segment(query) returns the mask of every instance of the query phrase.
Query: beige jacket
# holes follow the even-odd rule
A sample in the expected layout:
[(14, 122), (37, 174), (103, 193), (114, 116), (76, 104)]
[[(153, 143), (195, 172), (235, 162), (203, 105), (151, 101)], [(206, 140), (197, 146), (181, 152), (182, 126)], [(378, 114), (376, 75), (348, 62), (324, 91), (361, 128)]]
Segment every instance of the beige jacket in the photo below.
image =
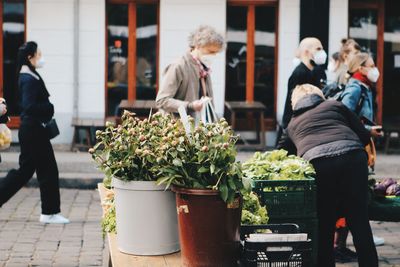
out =
[[(200, 83), (200, 71), (199, 67), (194, 60), (188, 51), (186, 54), (174, 63), (170, 64), (164, 71), (161, 85), (156, 98), (157, 107), (163, 111), (177, 113), (179, 107), (183, 105), (186, 109), (189, 103), (199, 99)], [(206, 81), (207, 96), (213, 98), (211, 78), (207, 76)]]

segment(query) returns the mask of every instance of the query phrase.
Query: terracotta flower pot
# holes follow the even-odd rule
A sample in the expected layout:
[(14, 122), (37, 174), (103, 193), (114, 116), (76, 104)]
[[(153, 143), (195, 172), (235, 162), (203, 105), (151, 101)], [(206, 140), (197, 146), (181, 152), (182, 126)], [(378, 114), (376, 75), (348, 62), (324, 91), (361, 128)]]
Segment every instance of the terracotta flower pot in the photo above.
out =
[(189, 189), (174, 187), (172, 189), (176, 194), (176, 200), (181, 248), (182, 262), (183, 266), (197, 267), (208, 266), (217, 266), (222, 267), (227, 266), (231, 267), (236, 266), (239, 255), (240, 236), (239, 232), (241, 216), (242, 200), (239, 195), (232, 204), (228, 204), (223, 201), (216, 190), (207, 190)]

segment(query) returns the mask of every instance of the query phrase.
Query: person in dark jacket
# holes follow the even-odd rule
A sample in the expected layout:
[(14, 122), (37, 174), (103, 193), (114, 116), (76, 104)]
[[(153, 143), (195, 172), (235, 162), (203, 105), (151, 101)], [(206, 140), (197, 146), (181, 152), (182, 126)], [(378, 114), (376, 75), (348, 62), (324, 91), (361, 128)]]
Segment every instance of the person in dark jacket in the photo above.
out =
[(296, 86), (292, 96), (293, 116), (287, 127), (287, 138), (281, 143), (283, 148), (293, 143), (297, 150), (297, 155), (311, 162), (316, 171), (317, 197), (317, 210), (319, 222), (318, 229), (318, 266), (323, 267), (335, 266), (333, 250), (333, 241), (338, 210), (343, 214), (353, 235), (353, 240), (358, 256), (359, 266), (378, 267), (378, 261), (368, 217), (368, 193), (367, 189), (368, 175), (367, 156), (363, 147), (369, 142), (370, 133), (362, 124), (357, 116), (340, 102), (333, 100), (325, 100), (320, 89), (310, 84)]
[(309, 37), (302, 40), (299, 45), (299, 55), (301, 62), (293, 71), (289, 79), (288, 84), (288, 88), (284, 112), (281, 125), (285, 130), (292, 116), (291, 97), (292, 93), (294, 89), (297, 85), (306, 84), (311, 84), (316, 86), (322, 88), (323, 83), (326, 79), (326, 76), (324, 68), (320, 66), (325, 64), (327, 59), (327, 55), (322, 46), (321, 42), (316, 38)]
[(42, 212), (39, 220), (43, 223), (69, 223), (69, 220), (63, 217), (60, 213), (59, 175), (53, 149), (47, 132), (44, 125), (51, 120), (54, 114), (54, 107), (49, 100), (49, 94), (43, 80), (35, 68), (43, 67), (43, 59), (36, 43), (34, 42), (28, 42), (19, 47), (17, 62), (19, 94), (20, 92), (21, 123), (18, 134), (21, 151), (19, 161), (20, 167), (18, 170), (12, 169), (0, 183), (0, 207), (6, 202), (22, 187), (30, 180), (36, 171), (38, 182), (39, 180)]

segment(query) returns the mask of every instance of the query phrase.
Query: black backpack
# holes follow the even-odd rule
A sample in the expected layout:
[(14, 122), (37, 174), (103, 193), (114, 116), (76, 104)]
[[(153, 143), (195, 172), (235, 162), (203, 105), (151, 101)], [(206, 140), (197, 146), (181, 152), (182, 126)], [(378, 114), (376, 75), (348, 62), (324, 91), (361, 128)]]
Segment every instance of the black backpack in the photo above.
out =
[(324, 86), (322, 89), (322, 91), (326, 99), (334, 99), (340, 101), (341, 101), (341, 95), (345, 88), (345, 85), (337, 83), (338, 82), (334, 82)]

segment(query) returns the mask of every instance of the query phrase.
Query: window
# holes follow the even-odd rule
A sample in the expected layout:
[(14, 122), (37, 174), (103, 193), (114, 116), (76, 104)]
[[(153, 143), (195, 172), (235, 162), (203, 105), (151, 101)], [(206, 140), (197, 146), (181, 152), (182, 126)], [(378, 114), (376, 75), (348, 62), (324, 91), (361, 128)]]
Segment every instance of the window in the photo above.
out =
[(0, 46), (2, 47), (0, 50), (0, 62), (2, 62), (0, 73), (0, 94), (7, 100), (9, 114), (12, 118), (10, 126), (14, 128), (18, 126), (19, 118), (19, 103), (16, 64), (18, 49), (25, 41), (25, 11), (26, 5), (24, 0), (4, 0), (0, 2), (0, 23), (2, 26), (2, 32), (0, 38)]
[(265, 116), (270, 119), (274, 118), (276, 102), (276, 73), (277, 39), (276, 35), (277, 19), (277, 1), (242, 1), (228, 0), (227, 15), (227, 41), (226, 82), (226, 101), (261, 101), (267, 108)]
[(133, 100), (155, 100), (157, 88), (158, 42), (158, 1), (130, 1), (112, 0), (107, 5), (107, 75), (106, 98), (106, 112), (108, 116), (117, 115), (118, 104), (124, 99)]

